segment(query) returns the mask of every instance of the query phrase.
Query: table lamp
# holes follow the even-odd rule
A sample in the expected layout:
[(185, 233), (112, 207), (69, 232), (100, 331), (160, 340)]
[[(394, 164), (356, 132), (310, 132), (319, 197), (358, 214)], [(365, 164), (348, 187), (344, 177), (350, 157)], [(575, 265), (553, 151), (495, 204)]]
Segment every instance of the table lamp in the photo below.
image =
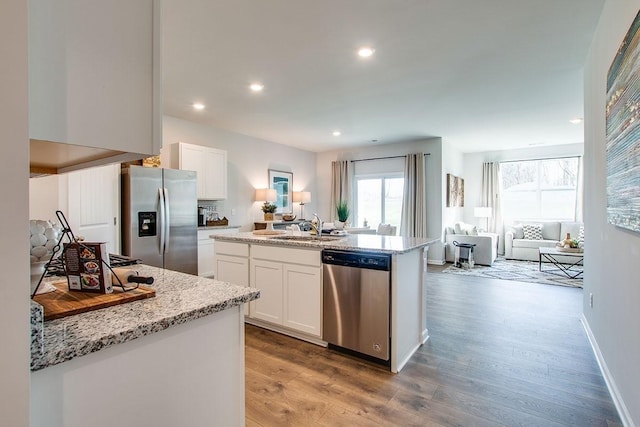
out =
[(311, 201), (311, 197), (310, 192), (306, 191), (300, 191), (298, 192), (294, 191), (292, 195), (293, 198), (293, 202), (297, 202), (300, 203), (300, 220), (304, 220), (304, 216), (303, 212), (304, 206), (305, 203), (309, 203)]
[(475, 207), (474, 210), (474, 216), (477, 218), (486, 218), (486, 227), (485, 231), (488, 231), (488, 222), (490, 217), (492, 217), (492, 208), (490, 207)]

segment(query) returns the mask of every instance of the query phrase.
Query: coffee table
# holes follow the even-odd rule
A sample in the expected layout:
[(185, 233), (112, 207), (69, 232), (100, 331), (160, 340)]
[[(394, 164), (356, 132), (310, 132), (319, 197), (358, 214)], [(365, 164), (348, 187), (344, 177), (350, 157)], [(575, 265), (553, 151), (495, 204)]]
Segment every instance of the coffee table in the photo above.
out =
[[(547, 247), (539, 247), (539, 271), (559, 275), (564, 275), (572, 279), (582, 278), (583, 272), (584, 252), (569, 252), (561, 251), (555, 248)], [(542, 267), (543, 263), (543, 259), (553, 264), (556, 268), (543, 270)], [(561, 260), (559, 258), (560, 256), (565, 257), (572, 258), (571, 262), (565, 259)]]

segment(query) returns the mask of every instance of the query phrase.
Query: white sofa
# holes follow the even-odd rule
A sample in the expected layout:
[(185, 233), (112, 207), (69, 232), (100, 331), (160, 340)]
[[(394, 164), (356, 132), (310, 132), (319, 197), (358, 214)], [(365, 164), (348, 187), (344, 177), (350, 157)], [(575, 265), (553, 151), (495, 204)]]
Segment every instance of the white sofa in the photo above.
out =
[(492, 233), (478, 232), (476, 227), (462, 223), (457, 223), (452, 227), (445, 227), (443, 239), (445, 250), (445, 261), (450, 262), (455, 262), (455, 247), (453, 242), (472, 244), (476, 245), (473, 250), (473, 255), (474, 263), (484, 265), (491, 266), (497, 257), (498, 234)]
[[(505, 259), (511, 259), (535, 261), (539, 261), (539, 253), (538, 249), (541, 247), (555, 247), (558, 242), (565, 239), (566, 233), (570, 233), (571, 238), (580, 240), (583, 239), (583, 224), (579, 222), (539, 221), (515, 221), (512, 225), (505, 228)], [(526, 224), (540, 224), (542, 227), (542, 239), (525, 239), (523, 227)]]

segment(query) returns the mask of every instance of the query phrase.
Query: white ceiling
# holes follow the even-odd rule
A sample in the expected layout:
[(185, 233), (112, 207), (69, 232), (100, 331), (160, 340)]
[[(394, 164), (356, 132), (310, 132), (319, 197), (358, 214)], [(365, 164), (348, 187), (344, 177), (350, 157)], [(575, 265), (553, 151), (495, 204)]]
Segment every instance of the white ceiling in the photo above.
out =
[[(583, 142), (583, 126), (571, 124), (569, 120), (583, 115), (582, 68), (604, 0), (173, 0), (164, 2), (163, 35), (164, 113), (169, 115), (308, 150), (319, 151), (365, 145), (412, 141), (437, 136), (465, 152)], [(367, 60), (357, 57), (356, 51), (362, 44), (375, 47), (375, 55)], [(262, 94), (249, 93), (248, 84), (258, 80), (266, 86)], [(205, 111), (195, 112), (191, 104), (198, 101), (206, 105)], [(340, 137), (331, 136), (334, 129), (343, 131)]]

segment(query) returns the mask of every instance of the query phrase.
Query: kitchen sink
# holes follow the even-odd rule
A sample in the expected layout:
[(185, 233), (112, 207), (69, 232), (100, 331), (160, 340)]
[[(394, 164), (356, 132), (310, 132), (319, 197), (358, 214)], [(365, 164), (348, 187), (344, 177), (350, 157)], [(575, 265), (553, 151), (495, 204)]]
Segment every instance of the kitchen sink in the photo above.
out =
[(299, 241), (319, 242), (328, 241), (333, 241), (342, 239), (347, 236), (323, 236), (320, 238), (316, 236), (308, 235), (299, 236), (291, 235), (280, 235), (278, 236), (270, 237), (270, 239), (276, 240)]

